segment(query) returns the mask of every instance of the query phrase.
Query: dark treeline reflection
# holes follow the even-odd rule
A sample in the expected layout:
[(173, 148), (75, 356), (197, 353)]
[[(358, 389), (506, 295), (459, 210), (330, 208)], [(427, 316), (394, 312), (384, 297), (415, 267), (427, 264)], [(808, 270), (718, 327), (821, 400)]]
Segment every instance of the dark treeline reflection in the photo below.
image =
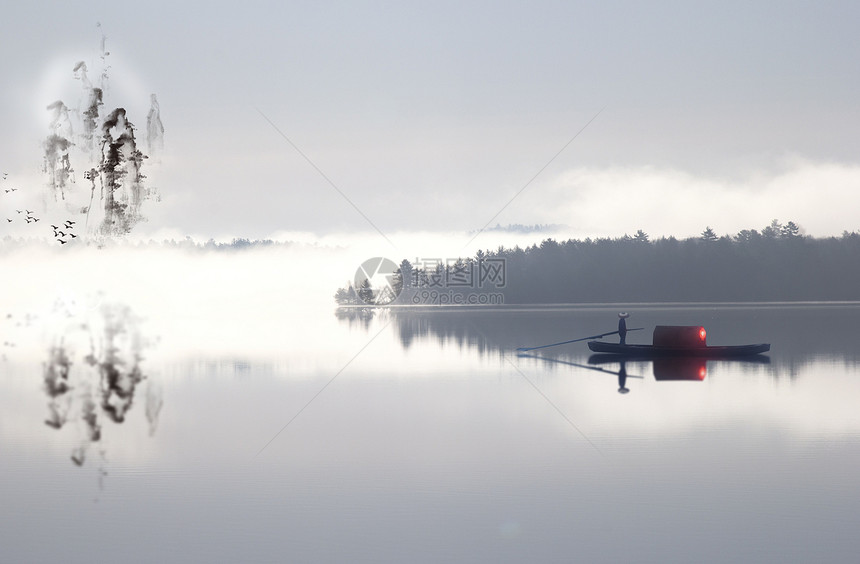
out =
[[(771, 344), (771, 366), (790, 375), (807, 363), (824, 360), (856, 364), (860, 359), (857, 336), (860, 325), (860, 304), (798, 305), (697, 305), (668, 307), (660, 305), (620, 304), (609, 306), (579, 307), (545, 307), (511, 306), (479, 308), (456, 307), (371, 309), (367, 308), (338, 309), (341, 321), (370, 330), (374, 316), (390, 316), (402, 346), (407, 349), (420, 343), (435, 343), (439, 346), (473, 350), (480, 355), (514, 355), (518, 347), (530, 347), (584, 337), (615, 330), (618, 313), (622, 309), (632, 313), (627, 327), (644, 329), (627, 334), (627, 343), (649, 344), (654, 325), (703, 325), (708, 332), (708, 343), (712, 345), (735, 345), (767, 342)], [(584, 341), (541, 350), (539, 357), (584, 362), (591, 355)], [(618, 339), (610, 335), (607, 340)]]
[(358, 307), (356, 308), (337, 308), (335, 312), (336, 317), (342, 322), (346, 323), (350, 326), (361, 326), (366, 330), (370, 328), (374, 319), (381, 310), (368, 307)]

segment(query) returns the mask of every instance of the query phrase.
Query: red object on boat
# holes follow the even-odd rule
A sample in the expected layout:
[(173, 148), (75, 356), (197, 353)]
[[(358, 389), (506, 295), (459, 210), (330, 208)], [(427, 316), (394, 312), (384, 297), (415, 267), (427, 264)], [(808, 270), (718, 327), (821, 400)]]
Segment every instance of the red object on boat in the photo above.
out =
[(685, 348), (702, 348), (706, 347), (706, 332), (703, 326), (655, 326), (653, 333), (652, 342), (653, 346), (662, 347)]

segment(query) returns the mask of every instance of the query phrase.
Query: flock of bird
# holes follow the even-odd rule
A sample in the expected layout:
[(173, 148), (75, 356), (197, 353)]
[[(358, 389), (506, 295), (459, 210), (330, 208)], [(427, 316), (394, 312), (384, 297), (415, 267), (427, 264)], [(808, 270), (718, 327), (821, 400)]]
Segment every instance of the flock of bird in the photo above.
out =
[[(8, 193), (17, 191), (19, 189), (12, 187), (14, 188), (6, 188), (4, 189), (5, 193)], [(4, 181), (7, 179), (8, 173), (3, 172), (2, 179)]]
[[(78, 236), (73, 232), (76, 221), (66, 220), (62, 226), (51, 225), (53, 231), (54, 239), (62, 245), (66, 244)], [(24, 221), (28, 224), (40, 222), (41, 218), (35, 217), (34, 212), (25, 208), (20, 210), (16, 208), (15, 212), (18, 214), (25, 214)], [(3, 188), (3, 193), (8, 194), (19, 190), (11, 186), (10, 188)], [(0, 181), (5, 182), (9, 173), (3, 172)], [(6, 217), (7, 223), (13, 223), (15, 215), (13, 218)]]
[[(61, 230), (61, 228), (52, 224), (51, 226), (53, 229), (55, 238), (60, 244), (64, 244), (68, 243), (70, 239), (77, 238), (77, 235), (72, 232), (75, 221), (67, 220), (62, 227), (65, 231)], [(65, 239), (68, 235), (69, 239)]]

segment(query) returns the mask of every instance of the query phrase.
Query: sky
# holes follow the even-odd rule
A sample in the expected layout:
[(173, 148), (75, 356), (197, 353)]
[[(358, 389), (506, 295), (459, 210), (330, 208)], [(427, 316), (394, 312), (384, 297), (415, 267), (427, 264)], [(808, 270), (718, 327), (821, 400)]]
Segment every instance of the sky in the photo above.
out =
[[(365, 236), (394, 247), (409, 233), (447, 233), (467, 240), (487, 224), (556, 224), (569, 237), (616, 237), (642, 229), (653, 237), (697, 235), (708, 225), (721, 235), (792, 219), (810, 235), (827, 236), (860, 229), (860, 82), (857, 2), (417, 2), (98, 2), (86, 0), (62, 6), (47, 2), (9, 4), (0, 23), (0, 125), (0, 167), (18, 192), (0, 195), (0, 210), (9, 218), (19, 206), (45, 206), (46, 178), (40, 170), (51, 116), (46, 107), (60, 98), (72, 109), (81, 89), (71, 70), (79, 60), (96, 69), (103, 37), (109, 66), (105, 110), (123, 106), (142, 136), (152, 93), (157, 93), (164, 129), (164, 150), (145, 161), (143, 172), (160, 199), (146, 202), (136, 234), (228, 238)], [(30, 235), (36, 228), (11, 221), (0, 235)], [(493, 233), (482, 233), (477, 244), (496, 248)], [(78, 176), (73, 197), (86, 197), (85, 182)]]

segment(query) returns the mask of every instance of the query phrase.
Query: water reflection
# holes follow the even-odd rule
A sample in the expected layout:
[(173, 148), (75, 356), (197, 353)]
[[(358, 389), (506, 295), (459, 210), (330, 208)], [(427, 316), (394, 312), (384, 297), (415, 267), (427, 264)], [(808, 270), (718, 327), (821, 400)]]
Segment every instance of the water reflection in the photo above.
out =
[(365, 307), (340, 307), (336, 309), (335, 314), (339, 321), (347, 323), (350, 327), (355, 326), (362, 326), (365, 330), (369, 329), (372, 321), (377, 314), (384, 311), (375, 308)]
[[(509, 306), (489, 308), (402, 308), (380, 309), (348, 314), (338, 313), (339, 319), (360, 319), (359, 327), (370, 330), (375, 316), (392, 316), (401, 346), (406, 350), (419, 341), (433, 341), (442, 346), (452, 344), (475, 351), (479, 356), (508, 354), (520, 347), (571, 339), (601, 331), (613, 331), (620, 307), (635, 313), (638, 325), (646, 327), (645, 331), (628, 335), (628, 342), (647, 344), (650, 338), (650, 329), (657, 325), (701, 325), (707, 328), (710, 343), (714, 345), (732, 345), (762, 342), (772, 343), (770, 370), (774, 373), (797, 374), (802, 368), (823, 358), (852, 365), (860, 363), (860, 350), (855, 344), (856, 327), (860, 326), (860, 303), (834, 304), (783, 304), (627, 305), (536, 307), (528, 306)], [(553, 349), (553, 356), (560, 359), (577, 360), (588, 354), (585, 344), (576, 343)]]
[[(765, 553), (781, 561), (851, 561), (859, 546), (852, 524), (860, 504), (855, 483), (860, 461), (859, 372), (821, 361), (822, 340), (794, 352), (775, 344), (771, 364), (701, 360), (676, 364), (591, 356), (582, 342), (532, 356), (516, 356), (515, 347), (595, 334), (617, 315), (617, 309), (560, 309), (551, 311), (441, 312), (407, 316), (395, 311), (356, 312), (339, 320), (327, 312), (316, 332), (313, 318), (295, 318), (305, 332), (327, 343), (314, 352), (320, 363), (305, 367), (301, 353), (222, 354), (215, 339), (205, 353), (189, 346), (186, 356), (135, 359), (128, 324), (110, 338), (105, 328), (125, 317), (120, 308), (106, 320), (101, 312), (59, 324), (50, 348), (38, 348), (38, 364), (9, 362), (11, 377), (1, 379), (0, 461), (8, 478), (0, 486), (9, 521), (2, 544), (9, 561), (69, 559), (64, 547), (93, 545), (150, 562), (181, 559), (251, 561), (404, 561), (478, 561), (560, 561), (559, 555), (577, 554), (585, 561), (627, 562), (750, 561)], [(715, 343), (795, 340), (779, 315), (757, 309), (677, 311), (635, 312), (637, 323), (705, 324)], [(90, 445), (86, 466), (98, 467), (98, 452), (114, 435), (124, 443), (108, 449), (115, 460), (114, 482), (93, 512), (87, 488), (74, 488), (88, 477), (65, 461), (71, 446)], [(161, 403), (143, 395), (155, 369), (164, 375), (172, 409), (163, 413), (157, 450), (129, 437), (157, 419)], [(102, 370), (112, 338), (117, 387), (136, 381), (134, 363), (143, 379), (132, 386), (130, 403), (115, 389), (106, 397), (124, 419), (120, 424), (102, 407), (113, 373)], [(57, 451), (36, 444), (58, 428), (81, 441)], [(773, 379), (790, 361), (807, 358), (813, 366), (789, 383)], [(300, 416), (259, 457), (253, 454), (299, 412)], [(234, 325), (262, 333), (252, 316), (236, 316)], [(153, 544), (145, 529), (176, 541)], [(434, 552), (439, 538), (454, 539)], [(627, 341), (648, 339), (631, 332)], [(384, 327), (384, 333), (356, 355)], [(807, 320), (828, 318), (813, 312)]]
[[(626, 386), (627, 377), (643, 379), (643, 376), (635, 375), (629, 375), (627, 372), (626, 361), (621, 360), (620, 365), (618, 370), (610, 370), (602, 367), (572, 362), (554, 358), (550, 358), (542, 355), (525, 353), (517, 353), (517, 358), (528, 358), (537, 359), (550, 364), (559, 364), (601, 372), (617, 376), (618, 382), (618, 392), (622, 394), (626, 394), (630, 391)], [(589, 358), (589, 364), (593, 364)], [(599, 355), (591, 355), (593, 357)]]
[(618, 372), (618, 392), (624, 394), (629, 393), (629, 390), (626, 386), (627, 373), (626, 370), (626, 362), (622, 362)]
[[(634, 364), (638, 371), (650, 366), (655, 381), (691, 381), (700, 382), (705, 380), (708, 370), (708, 363), (721, 363), (727, 366), (739, 367), (744, 364), (761, 365), (769, 364), (770, 358), (760, 355), (742, 359), (709, 360), (705, 358), (691, 357), (679, 357), (630, 360), (620, 355), (604, 354), (594, 354), (590, 355), (586, 364), (550, 357), (540, 354), (535, 354), (519, 352), (516, 357), (521, 358), (536, 359), (546, 364), (571, 366), (577, 368), (595, 371), (616, 376), (618, 384), (618, 392), (625, 395), (631, 391), (627, 386), (627, 378), (633, 378), (644, 379), (644, 376), (628, 373), (628, 363)], [(617, 365), (617, 369), (607, 368), (603, 365)]]
[(704, 381), (707, 374), (706, 363), (704, 359), (696, 358), (666, 358), (653, 360), (653, 369), (655, 380), (660, 381)]
[[(102, 440), (102, 419), (106, 418), (113, 423), (122, 424), (132, 408), (140, 384), (147, 379), (142, 367), (142, 351), (146, 344), (139, 329), (139, 320), (126, 305), (114, 303), (102, 303), (92, 310), (76, 308), (74, 312), (61, 302), (57, 307), (60, 319), (43, 368), (43, 389), (49, 400), (46, 425), (59, 431), (71, 420), (78, 424), (78, 445), (72, 450), (71, 459), (79, 467), (85, 463), (89, 448)], [(161, 394), (155, 386), (150, 385), (145, 392), (145, 413), (151, 434), (155, 432), (162, 403)]]

